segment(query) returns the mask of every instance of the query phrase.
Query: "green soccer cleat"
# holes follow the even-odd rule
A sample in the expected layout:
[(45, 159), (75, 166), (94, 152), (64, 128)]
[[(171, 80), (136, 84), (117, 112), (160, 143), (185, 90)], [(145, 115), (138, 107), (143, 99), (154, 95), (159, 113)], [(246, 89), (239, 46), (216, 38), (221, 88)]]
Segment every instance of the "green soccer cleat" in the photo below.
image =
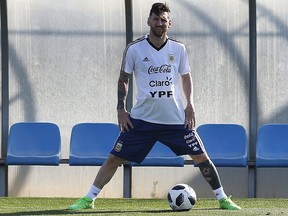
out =
[(93, 199), (90, 198), (85, 196), (86, 197), (83, 197), (79, 199), (72, 205), (71, 205), (66, 209), (69, 210), (76, 210), (89, 209), (93, 209), (94, 207), (94, 203)]
[(220, 207), (221, 209), (232, 210), (240, 210), (241, 208), (241, 207), (234, 203), (231, 199), (232, 196), (230, 195), (229, 197), (225, 198), (219, 200)]

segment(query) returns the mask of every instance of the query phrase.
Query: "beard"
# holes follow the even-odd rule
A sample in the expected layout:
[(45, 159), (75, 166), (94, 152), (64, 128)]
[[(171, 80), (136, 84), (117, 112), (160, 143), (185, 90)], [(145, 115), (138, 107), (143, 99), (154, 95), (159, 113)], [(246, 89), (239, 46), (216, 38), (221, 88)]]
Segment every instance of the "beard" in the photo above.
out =
[(165, 34), (167, 32), (162, 29), (160, 30), (161, 29), (157, 29), (153, 28), (152, 30), (151, 28), (151, 33), (152, 31), (153, 35), (159, 38), (163, 37)]

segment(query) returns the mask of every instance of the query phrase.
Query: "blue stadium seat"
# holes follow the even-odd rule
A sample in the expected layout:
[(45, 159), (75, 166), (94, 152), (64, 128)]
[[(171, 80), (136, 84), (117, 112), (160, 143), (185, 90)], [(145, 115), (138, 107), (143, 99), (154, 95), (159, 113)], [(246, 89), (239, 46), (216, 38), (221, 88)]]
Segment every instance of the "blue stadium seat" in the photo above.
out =
[(10, 129), (10, 133), (8, 138), (7, 159), (6, 161), (7, 165), (52, 165), (56, 166), (60, 164), (60, 160), (61, 142), (60, 131), (57, 125), (53, 123), (41, 122), (22, 122), (13, 124)]
[(76, 125), (72, 128), (70, 144), (70, 148), (69, 165), (72, 166), (98, 166), (102, 165), (107, 158), (110, 152), (114, 145), (114, 143), (120, 132), (118, 125), (111, 123), (81, 123)]
[(257, 141), (256, 146), (256, 167), (288, 167), (288, 124), (267, 124), (260, 127), (258, 131)]
[(175, 155), (173, 151), (168, 147), (160, 142), (156, 142), (152, 149), (144, 160), (141, 164), (133, 163), (132, 162), (132, 166), (164, 166), (179, 167), (183, 167), (184, 165), (185, 159), (184, 161), (184, 156), (179, 156)]
[(248, 146), (246, 131), (244, 127), (240, 125), (236, 124), (203, 124), (198, 127), (197, 131), (202, 140), (206, 150), (209, 156), (216, 166), (223, 167), (243, 167), (247, 166)]

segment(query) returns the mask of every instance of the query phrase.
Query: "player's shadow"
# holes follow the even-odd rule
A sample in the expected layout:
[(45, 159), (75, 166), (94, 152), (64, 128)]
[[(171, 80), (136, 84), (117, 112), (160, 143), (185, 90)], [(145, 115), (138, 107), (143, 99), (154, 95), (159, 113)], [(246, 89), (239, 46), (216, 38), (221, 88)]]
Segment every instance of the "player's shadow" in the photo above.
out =
[[(175, 211), (168, 209), (166, 210), (136, 210), (126, 211), (122, 210), (118, 211), (116, 210), (112, 211), (106, 210), (100, 211), (102, 210), (94, 211), (89, 210), (85, 211), (76, 211), (58, 210), (54, 210), (34, 211), (21, 212), (7, 213), (0, 213), (0, 216), (21, 216), (30, 215), (28, 216), (49, 215), (75, 215), (79, 214), (84, 215), (93, 215), (98, 214), (96, 215), (107, 214), (105, 215), (114, 214), (118, 214), (120, 215), (132, 213), (146, 213), (153, 214), (170, 213), (174, 215)], [(199, 209), (193, 209), (192, 211), (203, 210), (207, 211), (208, 210), (219, 210), (219, 208), (203, 208)]]

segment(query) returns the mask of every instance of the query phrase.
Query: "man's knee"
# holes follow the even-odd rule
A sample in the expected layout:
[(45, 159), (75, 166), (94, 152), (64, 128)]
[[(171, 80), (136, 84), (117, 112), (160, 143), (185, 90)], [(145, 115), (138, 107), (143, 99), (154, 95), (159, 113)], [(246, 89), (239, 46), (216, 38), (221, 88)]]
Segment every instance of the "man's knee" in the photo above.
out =
[(112, 154), (109, 154), (108, 159), (107, 157), (106, 163), (111, 165), (114, 166), (118, 166), (122, 165), (125, 161), (125, 160), (119, 157)]
[(190, 156), (193, 160), (194, 162), (198, 164), (206, 161), (209, 159), (208, 155), (205, 153), (201, 153), (203, 154), (195, 155), (190, 155)]

